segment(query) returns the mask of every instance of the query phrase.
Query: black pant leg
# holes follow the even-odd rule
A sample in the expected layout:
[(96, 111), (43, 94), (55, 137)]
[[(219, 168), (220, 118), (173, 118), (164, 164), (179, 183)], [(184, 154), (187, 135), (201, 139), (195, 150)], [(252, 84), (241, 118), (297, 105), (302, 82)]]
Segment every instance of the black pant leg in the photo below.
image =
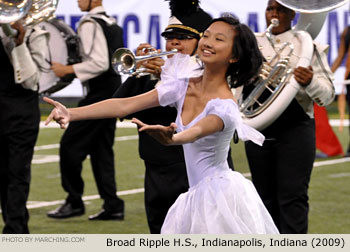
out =
[(10, 110), (6, 111), (6, 115), (3, 114), (1, 124), (6, 126), (4, 131), (0, 133), (1, 145), (0, 161), (1, 185), (1, 204), (5, 226), (2, 233), (23, 234), (29, 233), (28, 225), (29, 215), (26, 204), (29, 193), (31, 170), (31, 164), (35, 143), (38, 135), (40, 116), (37, 94), (33, 93), (34, 94), (23, 97), (9, 97), (2, 100), (2, 107), (4, 104), (12, 106)]
[[(346, 85), (347, 91), (346, 98), (348, 106), (348, 118), (350, 122), (350, 85)], [(347, 154), (350, 154), (350, 139), (348, 145), (347, 150)], [(350, 125), (349, 127), (349, 136), (350, 134)]]
[(95, 179), (99, 193), (104, 202), (103, 208), (106, 210), (109, 210), (113, 212), (124, 212), (124, 204), (123, 200), (116, 196), (117, 189), (115, 176), (115, 172), (114, 153), (113, 149), (115, 132), (116, 128), (116, 119), (104, 119), (102, 120), (96, 120), (94, 128), (94, 143), (90, 153), (92, 167)]
[(93, 131), (94, 121), (78, 121), (76, 122), (71, 122), (61, 138), (60, 147), (60, 163), (61, 179), (62, 185), (64, 189), (68, 194), (67, 201), (71, 203), (76, 207), (81, 207), (82, 203), (82, 197), (84, 189), (84, 182), (81, 176), (82, 168), (82, 163), (87, 156), (91, 147), (91, 143), (93, 140), (91, 134), (92, 129)]
[(0, 135), (0, 199), (2, 212), (2, 216), (4, 223), (6, 219), (6, 213), (5, 209), (6, 209), (7, 198), (8, 178), (8, 168), (9, 158), (8, 160), (9, 154), (9, 150), (7, 141), (5, 135), (1, 134)]
[(306, 233), (308, 226), (308, 213), (309, 209), (308, 198), (308, 188), (315, 155), (315, 129), (314, 120), (310, 119), (303, 122), (296, 123), (291, 127), (278, 133), (276, 137), (271, 140), (266, 140), (262, 148), (251, 142), (246, 142), (246, 149), (248, 160), (252, 175), (253, 182), (259, 194), (272, 217), (277, 227), (281, 233)]
[(265, 141), (262, 147), (259, 146), (250, 141), (245, 142), (245, 146), (246, 154), (249, 166), (251, 172), (252, 178), (253, 183), (256, 188), (259, 195), (274, 221), (278, 229), (280, 225), (279, 207), (278, 205), (277, 192), (276, 171), (275, 160), (274, 162), (275, 157), (274, 148), (275, 142), (271, 140), (265, 140)]
[(280, 232), (288, 234), (303, 234), (307, 233), (308, 227), (308, 214), (309, 210), (308, 195), (308, 189), (315, 156), (315, 152), (316, 148), (315, 143), (315, 129), (314, 120), (310, 120), (300, 123), (286, 132), (282, 135), (277, 149), (276, 150), (276, 157), (277, 191), (279, 205), (280, 221)]
[(187, 191), (189, 187), (188, 182), (185, 163), (183, 162), (167, 165), (161, 165), (145, 162), (146, 171), (145, 178), (145, 205), (148, 223), (151, 234), (159, 234), (168, 210), (176, 200), (180, 194)]

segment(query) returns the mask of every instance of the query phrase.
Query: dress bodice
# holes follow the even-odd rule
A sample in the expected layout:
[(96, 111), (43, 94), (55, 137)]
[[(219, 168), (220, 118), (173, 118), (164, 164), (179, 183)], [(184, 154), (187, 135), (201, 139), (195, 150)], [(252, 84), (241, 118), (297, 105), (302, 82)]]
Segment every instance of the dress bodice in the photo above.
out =
[[(215, 173), (216, 171), (220, 171), (225, 169), (229, 169), (227, 161), (228, 150), (234, 131), (233, 123), (230, 117), (231, 111), (235, 110), (235, 106), (238, 107), (232, 99), (218, 99), (218, 98), (209, 101), (202, 112), (194, 119), (191, 122), (184, 126), (181, 118), (181, 113), (178, 112), (176, 122), (179, 132), (189, 128), (205, 117), (210, 114), (218, 115), (224, 122), (225, 126), (223, 130), (202, 138), (192, 143), (188, 143), (183, 145), (187, 170), (189, 182), (190, 186), (194, 186), (203, 178)], [(178, 111), (182, 111), (182, 107), (184, 100), (184, 96), (179, 103)]]

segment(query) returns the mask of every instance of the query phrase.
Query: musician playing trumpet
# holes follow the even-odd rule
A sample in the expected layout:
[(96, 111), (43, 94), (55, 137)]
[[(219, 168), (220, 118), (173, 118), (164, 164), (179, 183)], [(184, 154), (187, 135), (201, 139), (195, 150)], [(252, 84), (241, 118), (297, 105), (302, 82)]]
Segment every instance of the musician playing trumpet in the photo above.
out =
[[(182, 146), (165, 146), (161, 144), (144, 132), (139, 132), (139, 153), (145, 164), (145, 206), (149, 228), (151, 233), (160, 233), (166, 214), (179, 195), (187, 191), (189, 187), (186, 171), (186, 168)], [(179, 54), (195, 55), (200, 36), (211, 19), (210, 15), (200, 8), (198, 1), (170, 1), (171, 16), (168, 25), (161, 35), (166, 41), (166, 52), (176, 48)], [(129, 97), (141, 94), (154, 89), (159, 80), (161, 72), (161, 68), (164, 64), (165, 60), (161, 58), (156, 58), (141, 63), (140, 67), (144, 68), (146, 72), (152, 74), (139, 77), (129, 77), (117, 91), (113, 97), (120, 98)], [(128, 118), (136, 117), (142, 121), (151, 124), (169, 125), (175, 121), (177, 110), (173, 107), (168, 106), (148, 109), (129, 116)], [(136, 54), (138, 56), (146, 55), (151, 50), (152, 46), (146, 43), (142, 43), (137, 47)], [(232, 168), (232, 161), (230, 156), (231, 164)]]
[(329, 68), (326, 58), (328, 46), (317, 45), (316, 49), (322, 62), (323, 68), (316, 56), (316, 51), (309, 65), (304, 67), (298, 65), (299, 60), (303, 57), (300, 53), (306, 42), (299, 38), (298, 32), (292, 29), (291, 24), (296, 12), (283, 6), (274, 0), (269, 0), (266, 9), (266, 20), (268, 27), (273, 19), (278, 19), (279, 25), (272, 29), (272, 45), (264, 32), (255, 35), (264, 58), (268, 61), (273, 57), (278, 49), (286, 42), (293, 42), (294, 50), (290, 60), (290, 65), (294, 69), (292, 77), (300, 86), (298, 93), (283, 113), (269, 126), (262, 131), (267, 139), (261, 147), (251, 142), (246, 142), (245, 147), (254, 185), (274, 220), (276, 225), (281, 233), (307, 233), (308, 227), (308, 188), (315, 155), (315, 125), (313, 111), (313, 102), (321, 106), (325, 106), (331, 103), (334, 97), (334, 90), (332, 80), (332, 74)]

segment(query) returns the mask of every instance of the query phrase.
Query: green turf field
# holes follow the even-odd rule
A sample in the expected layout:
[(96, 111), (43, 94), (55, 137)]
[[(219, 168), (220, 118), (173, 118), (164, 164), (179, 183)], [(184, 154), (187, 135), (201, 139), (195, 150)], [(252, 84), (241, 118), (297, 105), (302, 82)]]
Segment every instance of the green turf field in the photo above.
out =
[[(133, 136), (137, 135), (136, 129), (121, 128), (117, 130), (115, 146), (116, 174), (118, 192), (124, 193), (121, 197), (125, 200), (126, 208), (126, 218), (123, 222), (111, 221), (88, 221), (88, 215), (93, 214), (100, 210), (102, 202), (99, 198), (88, 159), (84, 164), (83, 175), (85, 183), (85, 191), (84, 196), (91, 196), (86, 202), (86, 214), (82, 216), (61, 220), (46, 218), (46, 212), (55, 208), (60, 204), (59, 200), (63, 200), (66, 196), (60, 184), (60, 176), (58, 162), (45, 163), (32, 165), (32, 180), (29, 198), (30, 218), (29, 226), (31, 233), (37, 234), (60, 233), (81, 233), (85, 234), (112, 233), (149, 233), (147, 225), (143, 201), (144, 195), (142, 191), (143, 187), (144, 171), (143, 163), (139, 158), (137, 149), (138, 139), (118, 140), (122, 136)], [(309, 233), (350, 233), (350, 165), (349, 160), (338, 164), (325, 165), (314, 167), (309, 192), (310, 200)], [(44, 146), (58, 143), (64, 130), (52, 128), (41, 128), (37, 146)], [(232, 146), (232, 154), (236, 170), (245, 173), (249, 173), (242, 142)], [(54, 147), (50, 149), (35, 151), (36, 160), (44, 155), (52, 155), (57, 158), (58, 149)], [(337, 128), (333, 128), (344, 146), (350, 141), (348, 131), (340, 133)], [(3, 223), (0, 219), (0, 229), (4, 228)], [(128, 190), (141, 189), (135, 192)], [(320, 159), (315, 162), (325, 161)]]

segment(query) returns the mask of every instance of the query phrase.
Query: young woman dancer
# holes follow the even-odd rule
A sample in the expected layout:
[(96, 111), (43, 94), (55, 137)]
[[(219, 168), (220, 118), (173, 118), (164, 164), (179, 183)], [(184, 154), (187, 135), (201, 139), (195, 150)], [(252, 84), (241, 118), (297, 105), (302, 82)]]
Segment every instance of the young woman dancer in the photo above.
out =
[(67, 109), (61, 104), (48, 98), (44, 99), (55, 107), (45, 123), (55, 119), (64, 129), (69, 121), (110, 117), (122, 117), (129, 113), (156, 106), (174, 105), (178, 111), (176, 122), (169, 126), (153, 125), (146, 125), (134, 118), (133, 122), (141, 126), (140, 130), (147, 132), (161, 142), (168, 145), (183, 144), (190, 188), (188, 192), (181, 194), (169, 211), (162, 228), (162, 233), (233, 233), (242, 234), (279, 233), (251, 182), (243, 177), (240, 173), (230, 170), (227, 163), (227, 155), (229, 146), (235, 129), (242, 140), (251, 140), (260, 145), (264, 142), (264, 136), (251, 127), (243, 124), (238, 107), (235, 102), (229, 86), (235, 87), (246, 84), (255, 76), (262, 62), (262, 57), (260, 53), (254, 36), (248, 27), (231, 17), (223, 17), (212, 21), (199, 43), (198, 54), (203, 63), (203, 69), (199, 70), (191, 68), (190, 56), (178, 54), (166, 61), (162, 71), (162, 84), (150, 92), (134, 97), (108, 100), (84, 107)]

